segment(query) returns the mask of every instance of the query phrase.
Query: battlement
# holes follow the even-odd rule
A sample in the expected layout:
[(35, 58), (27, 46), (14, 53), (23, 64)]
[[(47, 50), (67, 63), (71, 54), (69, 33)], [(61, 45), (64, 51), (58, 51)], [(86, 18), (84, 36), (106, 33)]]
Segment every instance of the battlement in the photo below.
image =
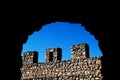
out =
[(24, 58), (23, 63), (26, 64), (38, 63), (38, 52), (36, 51), (27, 51), (29, 52), (24, 52)]
[(62, 49), (60, 48), (48, 48), (50, 49), (46, 49), (46, 62), (52, 61), (57, 62), (55, 61), (61, 60), (62, 56)]
[(88, 80), (102, 80), (101, 67), (102, 69), (101, 62), (101, 57), (96, 57), (90, 58), (89, 55), (89, 46), (85, 43), (81, 43), (83, 44), (72, 45), (71, 48), (71, 60), (61, 60), (62, 56), (62, 49), (60, 48), (52, 48), (46, 49), (46, 62), (42, 63), (38, 63), (37, 58), (38, 60), (38, 52), (36, 51), (29, 51), (24, 53), (24, 59), (22, 64), (24, 65), (21, 68), (21, 74), (22, 72), (21, 80), (29, 80), (27, 79), (34, 80), (81, 80), (79, 79)]
[(71, 49), (72, 53), (71, 57), (72, 55), (72, 59), (79, 59), (89, 57), (89, 48), (88, 44), (84, 43), (81, 44), (73, 45), (72, 45)]

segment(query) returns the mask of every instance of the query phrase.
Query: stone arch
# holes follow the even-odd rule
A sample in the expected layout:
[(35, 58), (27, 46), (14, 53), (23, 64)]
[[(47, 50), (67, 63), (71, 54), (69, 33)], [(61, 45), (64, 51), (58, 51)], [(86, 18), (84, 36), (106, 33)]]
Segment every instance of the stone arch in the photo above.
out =
[[(112, 51), (113, 52), (111, 48), (112, 44), (112, 41), (110, 35), (111, 37), (111, 31), (109, 30), (105, 30), (103, 24), (100, 20), (99, 17), (95, 16), (59, 16), (61, 15), (54, 16), (50, 16), (46, 15), (48, 16), (29, 16), (25, 17), (27, 16), (21, 17), (25, 19), (21, 22), (23, 23), (18, 22), (19, 26), (15, 28), (15, 32), (13, 32), (17, 34), (15, 36), (14, 34), (15, 46), (14, 45), (13, 50), (15, 54), (12, 55), (15, 55), (14, 60), (16, 61), (15, 64), (16, 64), (15, 67), (16, 71), (15, 69), (15, 75), (12, 76), (16, 76), (16, 80), (18, 79), (19, 80), (18, 78), (20, 78), (20, 70), (19, 70), (21, 66), (21, 52), (23, 43), (25, 43), (27, 41), (28, 37), (28, 35), (30, 35), (35, 31), (37, 31), (41, 29), (42, 25), (48, 24), (52, 22), (58, 21), (62, 21), (62, 22), (66, 21), (70, 23), (82, 23), (85, 27), (85, 29), (95, 36), (96, 40), (100, 41), (99, 42), (99, 46), (103, 54), (102, 61), (102, 67), (103, 65), (102, 72), (104, 80), (113, 80), (115, 76), (113, 75), (114, 72), (113, 67), (114, 63), (112, 59), (112, 57), (115, 57), (112, 55)], [(107, 72), (109, 71), (113, 72), (113, 73)], [(13, 62), (12, 59), (11, 62)], [(109, 77), (110, 76), (112, 77)]]

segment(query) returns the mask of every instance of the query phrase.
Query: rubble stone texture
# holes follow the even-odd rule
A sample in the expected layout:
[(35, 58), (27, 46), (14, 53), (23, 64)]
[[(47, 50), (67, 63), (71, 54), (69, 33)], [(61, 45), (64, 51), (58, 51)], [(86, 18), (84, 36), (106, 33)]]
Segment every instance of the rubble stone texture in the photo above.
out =
[(22, 77), (21, 75), (21, 80), (102, 80), (103, 77), (101, 73), (101, 67), (102, 69), (101, 62), (101, 58), (100, 56), (94, 57), (89, 57), (89, 46), (85, 43), (81, 43), (83, 44), (72, 45), (71, 50), (71, 60), (67, 60), (61, 61), (62, 53), (62, 49), (60, 48), (52, 48), (46, 49), (46, 62), (42, 63), (38, 63), (37, 58), (38, 60), (38, 52), (34, 51), (25, 52), (24, 54), (24, 58), (21, 69)]

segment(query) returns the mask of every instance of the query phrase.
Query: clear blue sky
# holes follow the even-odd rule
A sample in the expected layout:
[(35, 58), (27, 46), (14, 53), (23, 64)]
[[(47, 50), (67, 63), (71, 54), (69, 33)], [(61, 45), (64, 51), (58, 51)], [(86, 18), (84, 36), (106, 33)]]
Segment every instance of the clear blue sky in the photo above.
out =
[(73, 24), (66, 22), (54, 22), (56, 23), (47, 24), (43, 26), (41, 30), (35, 32), (31, 35), (29, 36), (28, 40), (24, 45), (23, 43), (22, 55), (23, 57), (23, 52), (30, 51), (38, 51), (39, 55), (37, 56), (39, 56), (38, 61), (41, 62), (45, 62), (45, 50), (48, 48), (55, 48), (59, 47), (62, 48), (62, 60), (66, 60), (71, 59), (71, 45), (75, 44), (86, 43), (90, 46), (89, 47), (90, 57), (101, 56), (102, 56), (102, 54), (98, 46), (98, 42), (94, 37), (93, 35), (92, 35), (87, 31), (85, 29), (81, 24)]

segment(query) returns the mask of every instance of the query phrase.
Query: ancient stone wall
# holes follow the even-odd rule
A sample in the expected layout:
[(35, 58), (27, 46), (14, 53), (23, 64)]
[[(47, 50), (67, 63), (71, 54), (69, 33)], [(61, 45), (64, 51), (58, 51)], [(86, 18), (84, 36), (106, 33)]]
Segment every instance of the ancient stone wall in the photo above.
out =
[[(39, 63), (36, 60), (35, 62), (33, 61), (37, 59), (33, 59), (36, 58), (38, 57), (34, 54), (38, 54), (37, 53), (36, 51), (27, 52), (26, 51), (24, 55), (23, 66), (21, 67), (21, 71), (22, 75), (21, 80), (102, 80), (101, 67), (102, 69), (101, 62), (101, 57), (96, 57), (90, 58), (88, 55), (88, 51), (89, 49), (87, 44), (80, 44), (76, 45), (72, 45), (71, 49), (72, 51), (71, 58), (72, 56), (71, 60), (67, 60), (61, 61), (61, 58), (57, 58), (62, 56), (61, 55), (62, 52), (60, 48), (54, 48), (46, 49), (46, 62), (42, 63)], [(49, 55), (53, 54), (52, 55), (52, 56)]]

